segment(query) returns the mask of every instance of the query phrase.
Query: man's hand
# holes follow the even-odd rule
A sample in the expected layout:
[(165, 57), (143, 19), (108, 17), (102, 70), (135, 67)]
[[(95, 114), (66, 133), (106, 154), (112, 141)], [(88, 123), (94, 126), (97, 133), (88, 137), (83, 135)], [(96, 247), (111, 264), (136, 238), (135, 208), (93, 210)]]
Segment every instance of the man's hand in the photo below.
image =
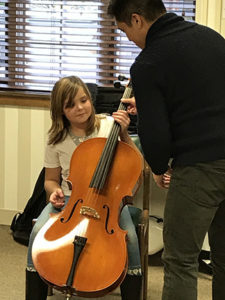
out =
[(171, 176), (172, 172), (172, 169), (169, 168), (166, 173), (165, 173), (161, 175), (157, 175), (153, 173), (153, 178), (157, 185), (158, 186), (161, 188), (167, 188), (168, 190), (170, 183)]
[(133, 97), (131, 98), (122, 98), (121, 101), (122, 103), (127, 104), (128, 104), (127, 108), (127, 112), (132, 115), (137, 115), (137, 111), (135, 98)]
[(164, 188), (162, 187), (164, 187), (163, 184), (163, 174), (161, 175), (157, 175), (153, 173), (153, 178), (158, 187)]

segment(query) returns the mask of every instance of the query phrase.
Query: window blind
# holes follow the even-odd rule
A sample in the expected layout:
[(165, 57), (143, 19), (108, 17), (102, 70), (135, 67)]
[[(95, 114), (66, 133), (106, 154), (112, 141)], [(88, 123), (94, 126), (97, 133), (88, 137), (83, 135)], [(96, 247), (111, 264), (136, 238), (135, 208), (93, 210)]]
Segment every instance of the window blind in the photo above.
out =
[[(140, 50), (121, 33), (117, 30), (113, 19), (106, 15), (108, 0), (69, 1), (61, 0), (0, 0), (0, 89), (9, 89), (43, 91), (50, 91), (55, 82), (63, 76), (76, 75), (80, 77), (86, 82), (92, 82), (102, 86), (112, 86), (118, 75), (122, 74), (129, 77), (129, 68)], [(172, 0), (164, 2), (169, 12), (173, 11), (190, 20), (195, 20), (195, 1), (187, 0)]]

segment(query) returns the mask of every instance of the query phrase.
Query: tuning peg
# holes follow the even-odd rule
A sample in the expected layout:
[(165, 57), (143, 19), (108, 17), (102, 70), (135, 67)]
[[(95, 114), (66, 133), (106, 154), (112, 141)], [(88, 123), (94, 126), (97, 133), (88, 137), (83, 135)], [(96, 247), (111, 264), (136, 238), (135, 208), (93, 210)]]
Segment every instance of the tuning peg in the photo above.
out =
[(115, 81), (114, 83), (114, 87), (119, 89), (119, 88), (123, 87), (121, 83), (119, 82), (121, 81)]
[(118, 78), (119, 81), (129, 80), (129, 78), (127, 78), (127, 77), (123, 75), (119, 75)]

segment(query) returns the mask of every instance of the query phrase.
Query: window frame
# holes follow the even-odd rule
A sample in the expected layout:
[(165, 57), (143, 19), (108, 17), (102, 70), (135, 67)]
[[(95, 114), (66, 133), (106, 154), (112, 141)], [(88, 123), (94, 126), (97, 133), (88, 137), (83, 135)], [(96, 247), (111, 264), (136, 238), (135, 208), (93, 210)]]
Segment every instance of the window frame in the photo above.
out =
[[(42, 107), (49, 108), (50, 91), (39, 91), (25, 90), (21, 89), (21, 90), (12, 89), (8, 88), (0, 91), (0, 105), (14, 105), (34, 107)], [(15, 28), (11, 27), (8, 31), (9, 41), (14, 38), (11, 34), (11, 33)], [(19, 3), (22, 5), (24, 4), (19, 2), (21, 1), (9, 0), (8, 0), (8, 4), (10, 2), (11, 7), (13, 7), (13, 4)], [(115, 36), (119, 36), (116, 33), (116, 26), (112, 27), (112, 32)], [(104, 60), (102, 61), (106, 62), (105, 58), (100, 57), (99, 60)], [(196, 1), (193, 0), (193, 3), (195, 3), (195, 12), (196, 10)], [(165, 2), (173, 2), (174, 0), (168, 1), (170, 0), (165, 0)], [(99, 66), (104, 68), (101, 64), (99, 62)], [(112, 59), (108, 59), (110, 64)], [(103, 3), (105, 3), (105, 0), (102, 0)], [(105, 20), (101, 21), (105, 23)], [(104, 33), (104, 28), (103, 30), (103, 35)], [(110, 22), (110, 19), (107, 21)], [(118, 60), (120, 59), (118, 56)], [(16, 51), (13, 52), (16, 53)], [(182, 0), (177, 0), (180, 1)], [(21, 56), (23, 55), (22, 53)], [(1, 77), (0, 80), (1, 82)]]

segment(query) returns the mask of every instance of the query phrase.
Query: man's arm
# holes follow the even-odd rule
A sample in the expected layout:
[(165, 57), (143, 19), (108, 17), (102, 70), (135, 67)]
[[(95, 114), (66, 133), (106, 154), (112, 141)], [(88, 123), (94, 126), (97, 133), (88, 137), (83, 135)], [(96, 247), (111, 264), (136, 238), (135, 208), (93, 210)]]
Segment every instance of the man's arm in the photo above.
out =
[(145, 158), (151, 168), (153, 173), (157, 175), (163, 175), (168, 169), (168, 163), (171, 156), (172, 149), (171, 142), (172, 138), (171, 137), (169, 118), (165, 100), (165, 94), (166, 92), (163, 88), (164, 84), (163, 80), (162, 71), (154, 66), (146, 64), (134, 63), (131, 69), (132, 84), (136, 101), (138, 116), (138, 132)]

